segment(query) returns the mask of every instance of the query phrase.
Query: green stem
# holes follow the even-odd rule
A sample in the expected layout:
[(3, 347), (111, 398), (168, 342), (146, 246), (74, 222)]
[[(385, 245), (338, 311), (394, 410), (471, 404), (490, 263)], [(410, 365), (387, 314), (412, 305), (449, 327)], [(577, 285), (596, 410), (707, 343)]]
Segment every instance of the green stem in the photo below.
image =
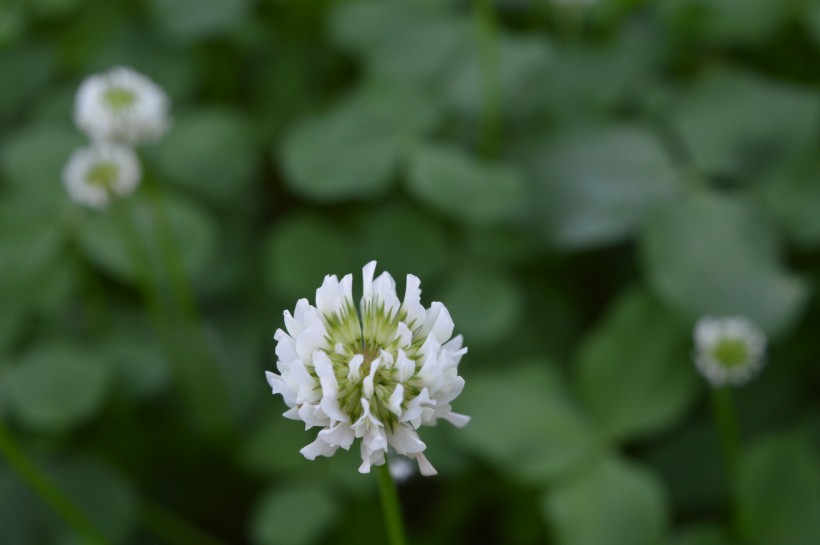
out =
[(387, 530), (388, 538), (389, 545), (407, 545), (398, 496), (395, 484), (388, 467), (387, 463), (384, 464), (376, 467), (377, 478), (378, 482), (385, 525)]
[[(727, 481), (731, 496), (735, 491), (737, 479), (739, 454), (741, 446), (741, 438), (733, 395), (731, 387), (727, 386), (719, 388), (713, 388), (711, 394), (713, 414), (720, 442), (723, 461), (727, 477)], [(732, 520), (735, 532), (739, 538), (744, 535), (737, 514), (733, 511)]]
[(20, 476), (40, 497), (44, 501), (51, 506), (76, 533), (84, 538), (85, 542), (94, 545), (108, 545), (107, 541), (80, 509), (75, 506), (27, 457), (20, 446), (16, 443), (10, 432), (0, 419), (0, 452), (7, 460), (9, 464)]
[(145, 500), (141, 507), (140, 514), (141, 524), (154, 536), (171, 545), (228, 545), (223, 541), (209, 534), (205, 531), (177, 514), (156, 503)]
[(482, 107), (480, 123), (480, 146), (484, 157), (495, 157), (499, 151), (501, 138), (502, 118), (502, 94), (500, 56), (497, 19), (492, 0), (474, 0), (474, 14), (478, 32), (482, 87)]
[(110, 209), (114, 223), (131, 262), (138, 275), (139, 286), (167, 357), (175, 363), (174, 370), (181, 389), (198, 421), (207, 432), (219, 435), (225, 430), (224, 422), (226, 417), (212, 394), (211, 384), (195, 372), (209, 372), (209, 369), (200, 370), (198, 366), (187, 362), (190, 355), (190, 343), (184, 334), (180, 340), (174, 333), (172, 317), (165, 309), (164, 299), (155, 279), (150, 256), (142, 242), (136, 219), (127, 201), (117, 201)]

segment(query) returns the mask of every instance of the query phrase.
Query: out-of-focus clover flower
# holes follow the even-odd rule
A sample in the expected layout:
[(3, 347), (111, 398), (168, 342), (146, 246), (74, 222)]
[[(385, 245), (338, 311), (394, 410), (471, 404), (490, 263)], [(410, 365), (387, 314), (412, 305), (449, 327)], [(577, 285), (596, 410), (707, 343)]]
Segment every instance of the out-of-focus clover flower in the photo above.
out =
[(470, 417), (453, 412), (450, 403), (464, 388), (464, 380), (458, 374), (459, 361), (466, 352), (460, 335), (452, 338), (454, 324), (445, 306), (436, 301), (427, 309), (420, 302), (420, 280), (408, 274), (403, 302), (398, 298), (394, 279), (386, 272), (374, 280), (375, 261), (363, 267), (363, 295), (357, 312), (352, 295), (352, 274), (339, 279), (328, 275), (316, 293), (315, 307), (305, 299), (298, 300), (294, 313), (284, 312), (286, 332), (280, 329), (275, 334), (278, 373), (265, 372), (274, 394), (281, 394), (289, 409), (283, 416), (305, 422), (306, 428), (321, 427), (317, 439), (299, 451), (308, 459), (333, 455), (339, 447), (348, 450), (356, 438), (361, 439), (361, 473), (368, 473), (372, 465), (384, 465), (388, 447), (417, 461), (422, 475), (433, 475), (437, 473), (423, 453), (426, 446), (417, 433), (418, 427), (444, 419), (459, 427), (466, 425)]
[(92, 139), (98, 141), (115, 141), (135, 145), (155, 140), (164, 134), (170, 125), (168, 97), (161, 88), (146, 77), (126, 67), (117, 67), (105, 73), (89, 76), (81, 85), (76, 96), (74, 115), (75, 123)]
[(694, 339), (696, 347), (694, 359), (697, 368), (713, 387), (721, 387), (727, 385), (742, 385), (758, 373), (765, 363), (766, 337), (753, 323), (742, 317), (715, 318), (711, 317), (704, 317), (697, 322), (694, 332)]
[(117, 144), (99, 143), (87, 148), (77, 149), (71, 156), (63, 171), (63, 182), (71, 199), (81, 204), (95, 208), (105, 208), (113, 198), (131, 194), (140, 182), (141, 172), (139, 160), (131, 148)]

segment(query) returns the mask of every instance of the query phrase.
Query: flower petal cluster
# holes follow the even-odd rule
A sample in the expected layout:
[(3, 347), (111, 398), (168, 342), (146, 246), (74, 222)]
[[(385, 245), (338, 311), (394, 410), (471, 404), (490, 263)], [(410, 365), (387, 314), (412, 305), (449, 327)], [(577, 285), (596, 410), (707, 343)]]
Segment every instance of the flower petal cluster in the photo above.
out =
[(112, 198), (124, 196), (133, 192), (139, 183), (141, 175), (140, 163), (134, 151), (129, 147), (108, 143), (97, 143), (89, 147), (75, 150), (63, 170), (63, 182), (70, 197), (77, 202), (95, 208), (102, 208), (108, 205)]
[(307, 459), (333, 455), (339, 448), (348, 449), (359, 438), (362, 463), (358, 470), (366, 474), (373, 465), (383, 465), (388, 448), (416, 460), (422, 475), (434, 475), (436, 471), (423, 453), (426, 447), (416, 430), (442, 418), (459, 427), (466, 425), (470, 418), (452, 411), (451, 403), (462, 391), (465, 382), (458, 374), (458, 364), (467, 350), (460, 335), (453, 337), (454, 324), (445, 306), (435, 301), (426, 309), (420, 302), (420, 280), (408, 274), (403, 300), (398, 299), (395, 280), (386, 271), (374, 279), (376, 263), (371, 261), (363, 269), (363, 293), (358, 310), (354, 304), (352, 275), (346, 275), (340, 280), (334, 275), (327, 276), (316, 292), (315, 307), (305, 299), (298, 300), (293, 314), (284, 312), (285, 330), (276, 330), (277, 373), (265, 372), (273, 393), (281, 395), (289, 409), (284, 414), (287, 418), (304, 421), (306, 428), (321, 427), (315, 440), (300, 451)]
[(76, 96), (74, 115), (75, 122), (92, 140), (103, 141), (114, 141), (135, 145), (156, 140), (165, 133), (170, 125), (168, 97), (161, 88), (146, 77), (126, 67), (116, 67), (105, 73), (90, 76), (81, 85)]
[(697, 323), (694, 330), (694, 338), (696, 349), (694, 357), (695, 364), (700, 373), (715, 387), (721, 387), (727, 385), (743, 385), (760, 371), (765, 363), (766, 335), (745, 317), (731, 317), (723, 318), (703, 317)]

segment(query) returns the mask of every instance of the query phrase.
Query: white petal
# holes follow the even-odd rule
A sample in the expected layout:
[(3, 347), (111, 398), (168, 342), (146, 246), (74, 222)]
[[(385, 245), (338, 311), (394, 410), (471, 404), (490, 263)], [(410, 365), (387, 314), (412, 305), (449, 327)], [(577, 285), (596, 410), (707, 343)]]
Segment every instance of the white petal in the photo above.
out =
[(402, 425), (396, 425), (387, 438), (389, 443), (399, 454), (412, 454), (421, 452), (425, 450), (427, 446), (420, 439), (416, 431), (410, 429)]
[(421, 475), (426, 476), (432, 476), (437, 475), (437, 471), (435, 469), (423, 453), (418, 453), (414, 455), (414, 456), (418, 463)]
[(426, 311), (424, 307), (420, 302), (421, 291), (420, 288), (420, 280), (412, 274), (407, 274), (406, 285), (404, 299), (402, 305), (402, 309), (406, 314), (406, 320), (409, 325), (415, 329), (423, 324), (426, 316)]
[(346, 450), (349, 449), (354, 439), (354, 434), (349, 424), (340, 421), (336, 426), (322, 430), (318, 433), (318, 438), (331, 445), (338, 446)]
[(370, 399), (374, 392), (374, 377), (376, 372), (381, 364), (381, 359), (378, 357), (371, 362), (370, 372), (363, 382), (363, 392), (366, 398)]
[(361, 377), (361, 373), (360, 369), (364, 361), (364, 357), (360, 354), (355, 354), (351, 359), (348, 364), (349, 369), (347, 377), (349, 381), (358, 382)]
[(388, 409), (392, 412), (398, 416), (402, 416), (401, 415), (402, 410), (401, 405), (404, 399), (404, 389), (403, 385), (399, 383), (396, 386), (388, 401)]
[(415, 372), (416, 365), (414, 361), (407, 357), (406, 353), (399, 348), (396, 366), (398, 373), (398, 380), (403, 383), (407, 381)]
[(371, 261), (363, 267), (363, 301), (372, 299), (373, 287), (373, 279), (375, 271), (376, 265), (377, 265), (376, 261)]
[(306, 459), (313, 460), (319, 456), (324, 456), (328, 457), (333, 455), (339, 447), (335, 446), (332, 446), (317, 438), (316, 440), (301, 449), (300, 452)]
[(469, 416), (454, 412), (450, 411), (441, 417), (446, 420), (455, 426), (461, 428), (467, 425), (471, 419)]

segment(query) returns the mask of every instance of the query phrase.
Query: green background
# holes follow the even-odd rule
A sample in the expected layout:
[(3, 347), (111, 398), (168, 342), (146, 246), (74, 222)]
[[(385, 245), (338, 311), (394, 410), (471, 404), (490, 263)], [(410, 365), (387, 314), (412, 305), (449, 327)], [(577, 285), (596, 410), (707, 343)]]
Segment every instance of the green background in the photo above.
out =
[[(112, 544), (232, 545), (384, 544), (374, 477), (356, 473), (356, 451), (309, 463), (297, 452), (313, 435), (280, 415), (285, 405), (271, 395), (262, 372), (275, 369), (273, 333), (299, 297), (311, 297), (325, 274), (356, 273), (371, 258), (400, 281), (409, 272), (422, 278), (423, 302), (444, 301), (471, 350), (460, 366), (468, 385), (453, 406), (474, 419), (463, 431), (443, 425), (420, 432), (439, 477), (413, 478), (399, 488), (413, 544), (698, 545), (808, 545), (820, 543), (820, 305), (815, 294), (820, 272), (820, 4), (809, 0), (606, 0), (594, 1), (491, 0), (4, 0), (0, 5), (0, 416), (34, 462), (79, 506)], [(115, 211), (86, 211), (68, 200), (59, 178), (70, 152), (87, 141), (71, 123), (74, 93), (85, 76), (124, 64), (150, 76), (173, 98), (173, 128), (160, 142), (139, 150), (148, 179), (128, 202), (147, 253), (141, 269), (129, 258), (117, 231)], [(744, 443), (731, 480), (723, 468), (706, 385), (691, 365), (693, 323), (703, 315), (746, 315), (770, 335), (768, 364), (758, 379), (735, 393)], [(0, 542), (6, 545), (77, 545), (84, 542), (0, 460)], [(175, 308), (179, 277), (189, 278), (202, 319), (192, 333), (185, 311), (158, 325), (144, 301), (145, 277), (161, 308)], [(168, 225), (180, 259), (168, 255)], [(222, 419), (229, 432), (213, 433), (213, 421)], [(188, 348), (182, 357), (167, 350), (169, 343)]]

